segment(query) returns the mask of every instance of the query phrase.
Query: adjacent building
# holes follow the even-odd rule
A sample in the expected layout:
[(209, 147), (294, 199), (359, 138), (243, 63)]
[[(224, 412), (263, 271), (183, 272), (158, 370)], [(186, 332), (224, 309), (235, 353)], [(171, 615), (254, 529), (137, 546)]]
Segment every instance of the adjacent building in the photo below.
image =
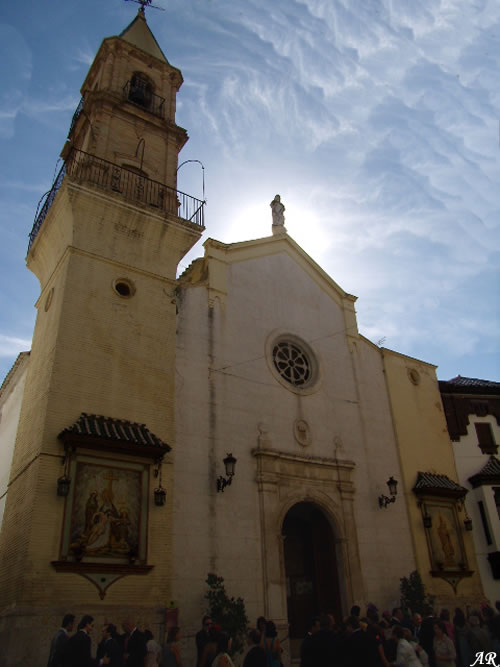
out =
[(465, 504), (468, 519), (471, 523), (477, 562), (485, 594), (493, 606), (500, 596), (500, 461), (497, 456), (500, 439), (500, 383), (484, 380), (459, 376), (448, 381), (440, 381), (439, 386), (445, 411), (448, 429), (453, 445), (459, 482), (469, 490)]

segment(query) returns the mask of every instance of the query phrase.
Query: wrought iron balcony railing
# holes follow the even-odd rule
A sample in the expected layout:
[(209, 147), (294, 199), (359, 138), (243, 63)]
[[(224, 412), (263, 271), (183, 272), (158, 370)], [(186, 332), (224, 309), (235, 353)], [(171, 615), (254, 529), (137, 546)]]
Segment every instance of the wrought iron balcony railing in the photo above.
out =
[(73, 129), (76, 124), (77, 121), (83, 110), (84, 106), (84, 97), (82, 97), (73, 115), (68, 133), (68, 136), (70, 136)]
[(128, 101), (163, 119), (165, 114), (165, 99), (153, 93), (150, 86), (141, 80), (129, 80), (125, 85), (123, 89), (123, 97), (124, 101)]
[(92, 185), (117, 194), (129, 201), (145, 205), (162, 212), (172, 214), (199, 227), (204, 227), (204, 206), (205, 202), (146, 177), (142, 174), (77, 149), (72, 149), (65, 163), (61, 169), (41, 209), (37, 214), (29, 239), (28, 251), (30, 249), (56, 196), (65, 176), (79, 182)]

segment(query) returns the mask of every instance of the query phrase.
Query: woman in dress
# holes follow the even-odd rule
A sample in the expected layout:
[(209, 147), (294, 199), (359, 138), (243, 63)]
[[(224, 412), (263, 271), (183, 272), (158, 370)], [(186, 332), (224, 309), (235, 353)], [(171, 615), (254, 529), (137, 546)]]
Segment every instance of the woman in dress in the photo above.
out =
[(154, 639), (152, 632), (149, 630), (145, 630), (144, 634), (146, 641), (146, 649), (147, 653), (144, 659), (144, 667), (157, 667), (160, 663), (162, 652), (160, 645)]
[(454, 645), (451, 639), (447, 636), (445, 627), (442, 622), (436, 622), (433, 627), (434, 631), (434, 635), (433, 646), (434, 650), (436, 667), (456, 667), (456, 653)]
[(228, 652), (230, 651), (231, 647), (231, 640), (226, 632), (221, 632), (218, 639), (217, 654), (212, 663), (212, 667), (234, 667), (234, 664), (231, 659)]
[(396, 659), (394, 663), (395, 667), (422, 667), (422, 664), (418, 658), (413, 646), (404, 638), (404, 628), (399, 625), (394, 625), (392, 629), (392, 635), (394, 640), (397, 641), (397, 652)]
[(182, 667), (182, 663), (180, 655), (179, 645), (180, 637), (180, 628), (176, 626), (169, 628), (166, 642), (163, 653), (162, 667)]
[(266, 651), (267, 659), (267, 663), (269, 667), (280, 667), (281, 661), (281, 649), (279, 640), (277, 638), (277, 632), (275, 624), (271, 621), (267, 621), (266, 626), (264, 642), (261, 644)]
[(221, 627), (216, 624), (212, 624), (209, 629), (208, 636), (208, 641), (204, 647), (200, 661), (200, 667), (210, 667), (212, 664), (212, 662), (217, 654), (218, 650), (219, 637), (221, 633)]

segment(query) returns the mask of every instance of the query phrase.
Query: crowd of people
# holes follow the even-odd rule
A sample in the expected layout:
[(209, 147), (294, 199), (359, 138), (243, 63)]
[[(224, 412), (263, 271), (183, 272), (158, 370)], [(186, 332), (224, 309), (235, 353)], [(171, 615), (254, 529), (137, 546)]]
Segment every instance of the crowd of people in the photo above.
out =
[(176, 653), (171, 651), (170, 646), (179, 641), (179, 628), (171, 628), (164, 650), (154, 638), (150, 630), (140, 631), (134, 619), (128, 618), (122, 622), (123, 633), (119, 633), (116, 626), (110, 622), (103, 625), (101, 639), (98, 644), (95, 659), (92, 655), (92, 637), (94, 630), (94, 618), (85, 614), (80, 621), (74, 633), (75, 615), (67, 614), (63, 618), (61, 627), (55, 634), (51, 642), (48, 667), (100, 667), (106, 665), (110, 667), (157, 667), (161, 665), (168, 667), (176, 667), (182, 663), (169, 661), (171, 655)]
[(442, 609), (437, 617), (431, 608), (426, 609), (425, 614), (406, 615), (400, 607), (380, 613), (375, 604), (369, 604), (363, 617), (358, 606), (352, 607), (350, 615), (338, 626), (332, 614), (323, 614), (312, 619), (311, 628), (301, 646), (300, 667), (469, 667), (479, 660), (484, 660), (487, 655), (500, 657), (500, 614), (485, 604), (478, 610), (469, 613), (467, 617), (461, 609), (457, 608), (451, 621), (449, 609)]
[[(337, 625), (333, 614), (322, 614), (312, 619), (309, 631), (301, 644), (299, 667), (468, 667), (478, 661), (478, 655), (499, 657), (495, 664), (500, 664), (500, 614), (484, 603), (481, 609), (467, 614), (457, 607), (452, 618), (448, 609), (442, 609), (437, 617), (429, 607), (423, 615), (415, 613), (411, 617), (400, 608), (380, 613), (375, 604), (369, 604), (363, 617), (359, 606), (352, 607), (350, 615)], [(62, 626), (55, 634), (51, 643), (48, 667), (99, 667), (104, 664), (113, 667), (182, 667), (180, 648), (180, 627), (172, 627), (168, 630), (164, 647), (160, 646), (149, 630), (140, 631), (134, 619), (128, 618), (122, 622), (123, 633), (119, 633), (115, 625), (107, 622), (103, 627), (95, 658), (91, 654), (91, 637), (94, 627), (94, 618), (84, 615), (73, 634), (75, 615), (69, 614), (63, 618)], [(274, 622), (259, 616), (255, 628), (248, 633), (248, 647), (243, 660), (243, 667), (282, 667), (282, 649)], [(202, 620), (202, 627), (196, 635), (196, 667), (234, 667), (231, 651), (231, 637), (207, 615)]]

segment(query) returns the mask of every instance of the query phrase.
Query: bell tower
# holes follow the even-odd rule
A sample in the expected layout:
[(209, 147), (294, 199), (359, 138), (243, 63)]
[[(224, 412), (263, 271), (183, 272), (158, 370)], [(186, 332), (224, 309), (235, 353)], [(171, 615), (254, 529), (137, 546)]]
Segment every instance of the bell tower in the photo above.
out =
[[(29, 240), (27, 267), (38, 277), (41, 287), (29, 366), (18, 429), (0, 543), (0, 637), (10, 664), (37, 664), (51, 628), (59, 628), (61, 612), (91, 613), (97, 621), (114, 618), (112, 609), (130, 610), (144, 625), (160, 629), (163, 611), (170, 594), (170, 534), (172, 466), (166, 453), (174, 444), (174, 398), (177, 264), (204, 232), (204, 202), (177, 190), (178, 155), (189, 136), (175, 121), (176, 95), (183, 81), (181, 72), (168, 61), (147, 24), (143, 7), (121, 35), (104, 39), (82, 87), (82, 98), (74, 115), (63, 151), (63, 166), (36, 219)], [(29, 627), (40, 629), (40, 637), (29, 644), (11, 640), (29, 615)], [(159, 464), (164, 454), (162, 472), (167, 501), (163, 507), (155, 506)], [(62, 498), (56, 481), (62, 477), (69, 481), (69, 494)], [(87, 501), (87, 526), (78, 526), (78, 513)], [(94, 526), (99, 516), (104, 522), (100, 537)]]

